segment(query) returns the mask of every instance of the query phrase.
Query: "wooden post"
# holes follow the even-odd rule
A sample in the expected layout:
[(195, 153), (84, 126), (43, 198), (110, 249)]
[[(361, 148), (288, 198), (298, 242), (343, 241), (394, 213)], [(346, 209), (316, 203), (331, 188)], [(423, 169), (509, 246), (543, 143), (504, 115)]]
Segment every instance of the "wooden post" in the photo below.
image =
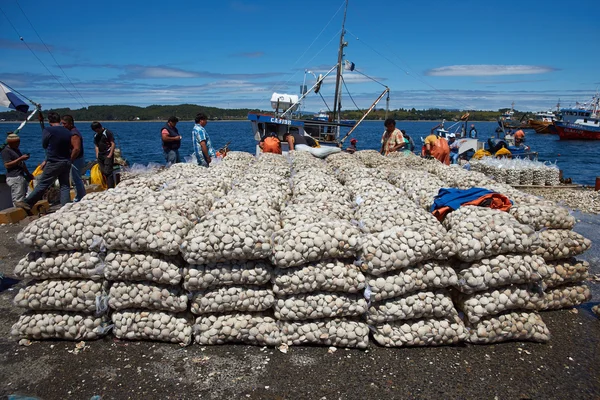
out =
[(600, 177), (596, 177), (595, 186), (595, 191), (599, 191), (600, 189)]

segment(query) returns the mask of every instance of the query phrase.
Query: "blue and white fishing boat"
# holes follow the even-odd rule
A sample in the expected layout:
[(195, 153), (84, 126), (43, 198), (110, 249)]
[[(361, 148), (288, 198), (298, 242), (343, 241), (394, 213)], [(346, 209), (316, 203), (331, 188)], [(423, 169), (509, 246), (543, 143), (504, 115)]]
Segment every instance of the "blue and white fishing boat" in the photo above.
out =
[[(347, 60), (343, 61), (344, 49), (347, 45), (344, 39), (346, 15), (348, 0), (346, 0), (338, 53), (337, 63), (325, 74), (315, 75), (316, 81), (309, 89), (303, 84), (300, 96), (287, 94), (273, 93), (271, 100), (272, 113), (249, 113), (248, 118), (251, 123), (253, 135), (256, 142), (256, 150), (257, 156), (261, 151), (258, 143), (268, 134), (275, 133), (281, 142), (283, 154), (290, 150), (288, 144), (283, 140), (285, 135), (289, 133), (296, 133), (309, 138), (309, 142), (316, 141), (316, 147), (328, 147), (328, 149), (316, 150), (310, 150), (314, 155), (319, 156), (341, 151), (344, 142), (375, 107), (386, 94), (389, 109), (389, 88), (384, 85), (385, 89), (358, 121), (346, 120), (341, 118), (342, 105), (341, 101), (344, 70), (350, 72), (355, 71), (355, 64)], [(335, 72), (336, 76), (335, 93), (331, 114), (318, 115), (314, 118), (306, 118), (299, 112), (303, 101), (309, 94), (314, 93), (318, 94), (325, 79)], [(342, 137), (342, 129), (348, 130)]]

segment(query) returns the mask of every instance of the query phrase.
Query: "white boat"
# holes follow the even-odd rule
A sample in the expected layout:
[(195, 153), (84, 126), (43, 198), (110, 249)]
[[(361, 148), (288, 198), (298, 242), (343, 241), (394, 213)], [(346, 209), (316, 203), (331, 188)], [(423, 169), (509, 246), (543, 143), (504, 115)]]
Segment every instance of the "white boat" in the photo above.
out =
[[(271, 100), (272, 113), (249, 113), (248, 118), (251, 123), (253, 136), (256, 142), (256, 155), (260, 154), (259, 142), (268, 134), (275, 133), (281, 142), (282, 152), (286, 153), (290, 150), (287, 142), (283, 140), (285, 135), (289, 133), (296, 133), (316, 141), (318, 146), (332, 147), (339, 150), (322, 150), (316, 153), (320, 155), (331, 152), (341, 151), (344, 142), (375, 107), (384, 96), (388, 94), (387, 100), (389, 105), (389, 88), (384, 85), (385, 89), (358, 121), (342, 120), (341, 115), (341, 98), (343, 78), (343, 71), (354, 71), (355, 64), (347, 60), (343, 60), (344, 50), (348, 43), (344, 41), (346, 12), (345, 10), (341, 31), (337, 62), (328, 72), (317, 76), (309, 71), (305, 71), (315, 77), (316, 81), (308, 91), (303, 83), (301, 96), (282, 93), (273, 93)], [(334, 101), (331, 114), (323, 113), (318, 114), (316, 118), (303, 118), (300, 111), (303, 100), (311, 93), (319, 93), (325, 79), (335, 71), (336, 77)], [(341, 133), (343, 128), (349, 129), (343, 137)], [(348, 0), (345, 5), (347, 11)]]

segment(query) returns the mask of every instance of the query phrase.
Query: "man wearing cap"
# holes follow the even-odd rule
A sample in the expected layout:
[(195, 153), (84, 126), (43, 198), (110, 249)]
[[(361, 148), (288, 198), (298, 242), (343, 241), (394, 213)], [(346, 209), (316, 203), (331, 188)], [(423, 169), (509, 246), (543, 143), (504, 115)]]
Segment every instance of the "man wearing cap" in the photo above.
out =
[(450, 133), (447, 137), (448, 137), (448, 146), (450, 150), (450, 156), (451, 164), (456, 164), (458, 163), (458, 159), (459, 153), (458, 153), (460, 145), (458, 141), (456, 141), (456, 137), (454, 133)]
[(357, 139), (353, 138), (350, 141), (350, 145), (345, 151), (351, 154), (355, 153), (357, 151), (356, 142), (357, 144)]
[(20, 139), (18, 135), (8, 132), (7, 143), (1, 152), (2, 157), (7, 173), (6, 181), (11, 190), (11, 197), (14, 204), (21, 202), (25, 199), (28, 181), (32, 181), (33, 177), (29, 172), (25, 164), (25, 161), (30, 158), (28, 154), (22, 154), (19, 148), (20, 143)]
[(72, 133), (60, 123), (61, 119), (60, 115), (55, 112), (48, 112), (48, 118), (49, 125), (43, 130), (42, 137), (42, 145), (46, 152), (46, 164), (38, 184), (37, 184), (32, 192), (26, 197), (24, 201), (16, 203), (15, 206), (29, 210), (37, 201), (41, 199), (47, 189), (53, 185), (56, 179), (59, 179), (60, 191), (60, 199), (61, 205), (67, 204), (70, 200), (70, 183), (69, 179), (71, 168), (71, 145)]

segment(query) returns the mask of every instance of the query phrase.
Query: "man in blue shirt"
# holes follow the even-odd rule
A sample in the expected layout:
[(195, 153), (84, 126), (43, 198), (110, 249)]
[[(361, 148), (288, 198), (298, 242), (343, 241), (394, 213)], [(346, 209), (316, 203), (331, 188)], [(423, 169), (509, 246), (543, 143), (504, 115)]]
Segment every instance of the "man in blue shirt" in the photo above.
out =
[(469, 134), (470, 138), (477, 138), (477, 130), (475, 128), (474, 124), (472, 124), (470, 129)]
[(16, 202), (15, 206), (29, 210), (36, 202), (40, 200), (48, 188), (52, 186), (58, 177), (60, 188), (60, 201), (62, 206), (70, 201), (70, 182), (72, 139), (73, 134), (68, 129), (61, 125), (61, 118), (59, 114), (55, 112), (48, 112), (48, 118), (49, 126), (44, 129), (42, 135), (42, 145), (46, 152), (46, 163), (43, 170), (42, 176), (32, 192), (27, 196), (23, 202)]
[(198, 113), (195, 119), (195, 125), (192, 132), (192, 137), (195, 155), (198, 165), (208, 167), (213, 158), (216, 157), (216, 153), (213, 147), (207, 132), (204, 127), (207, 125), (207, 116), (203, 113)]

